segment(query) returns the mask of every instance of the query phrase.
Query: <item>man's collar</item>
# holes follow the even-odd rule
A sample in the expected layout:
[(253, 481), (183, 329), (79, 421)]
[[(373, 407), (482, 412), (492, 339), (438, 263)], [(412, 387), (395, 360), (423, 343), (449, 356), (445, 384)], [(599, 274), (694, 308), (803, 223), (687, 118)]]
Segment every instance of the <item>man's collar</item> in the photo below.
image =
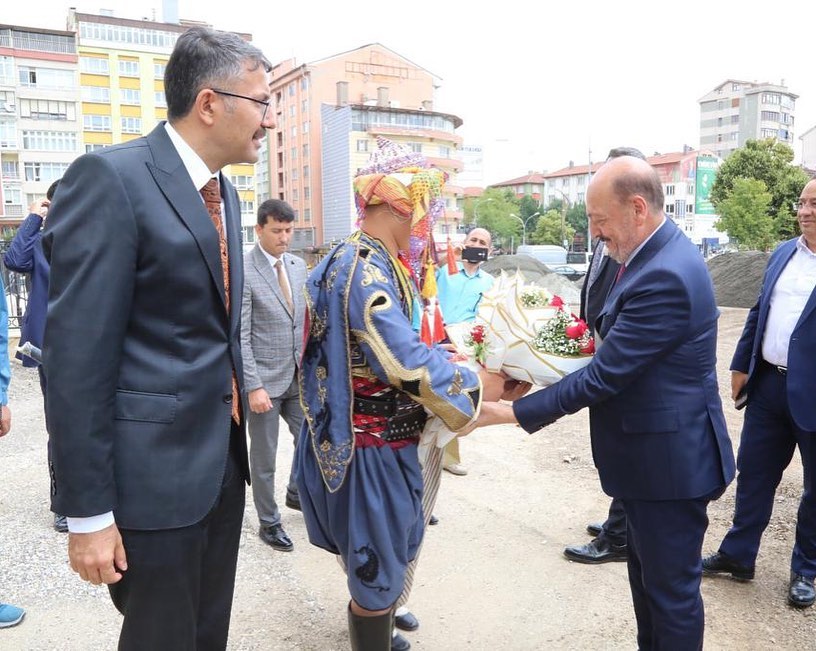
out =
[(656, 227), (652, 233), (648, 235), (644, 241), (632, 252), (625, 262), (625, 266), (629, 267), (636, 256), (654, 236), (665, 224), (667, 219), (664, 213), (661, 223)]
[(218, 178), (218, 173), (212, 174), (207, 166), (201, 158), (195, 151), (172, 126), (169, 122), (165, 122), (165, 129), (193, 183), (197, 190), (201, 190), (211, 178)]

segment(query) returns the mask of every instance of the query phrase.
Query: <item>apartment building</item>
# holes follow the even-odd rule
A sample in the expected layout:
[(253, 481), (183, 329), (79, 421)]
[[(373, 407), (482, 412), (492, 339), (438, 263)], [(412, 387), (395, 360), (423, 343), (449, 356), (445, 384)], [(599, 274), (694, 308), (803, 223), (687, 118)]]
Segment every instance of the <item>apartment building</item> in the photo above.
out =
[(800, 137), (802, 144), (802, 154), (801, 163), (802, 167), (811, 172), (816, 172), (816, 126), (813, 126), (802, 134)]
[[(68, 18), (68, 28), (76, 32), (79, 59), (81, 111), (82, 120), (81, 137), (83, 152), (90, 152), (102, 147), (127, 141), (149, 133), (167, 114), (164, 86), (165, 67), (178, 36), (192, 26), (202, 24), (195, 21), (162, 22), (121, 18), (108, 11), (97, 14), (78, 13), (71, 8)], [(255, 166), (251, 164), (230, 165), (223, 171), (236, 187), (240, 196), (244, 242), (251, 238), (255, 221)], [(251, 41), (251, 35), (241, 33), (241, 37)]]
[(26, 214), (28, 206), (34, 201), (44, 198), (48, 186), (63, 175), (69, 164), (81, 151), (81, 113), (78, 103), (77, 51), (74, 34), (70, 32), (0, 24), (0, 226), (16, 226)]
[[(714, 223), (719, 219), (710, 200), (710, 191), (722, 160), (709, 151), (699, 151), (686, 147), (683, 151), (656, 155), (647, 158), (648, 162), (655, 168), (661, 179), (665, 200), (664, 211), (685, 233), (696, 244), (702, 248), (721, 245), (728, 242), (727, 234), (715, 230)], [(490, 186), (510, 189), (518, 196), (530, 195), (545, 207), (558, 200), (566, 200), (569, 205), (585, 203), (586, 191), (591, 177), (603, 163), (588, 165), (575, 165), (571, 162), (567, 167), (548, 173), (534, 173)]]
[(274, 66), (272, 86), (276, 104), (276, 125), (267, 138), (269, 170), (268, 179), (268, 196), (287, 200), (297, 214), (292, 248), (310, 247), (340, 239), (353, 230), (357, 219), (351, 188), (352, 178), (368, 159), (378, 135), (406, 144), (449, 173), (449, 181), (446, 186), (447, 222), (437, 225), (441, 232), (454, 231), (462, 216), (455, 205), (463, 190), (456, 184), (456, 175), (463, 167), (457, 153), (463, 142), (454, 132), (463, 122), (458, 116), (433, 111), (434, 89), (440, 82), (433, 74), (384, 46), (376, 43), (300, 66), (293, 58)]
[(783, 80), (779, 85), (728, 79), (700, 99), (700, 149), (710, 150), (717, 156), (724, 159), (748, 140), (773, 139), (794, 146), (794, 117), (796, 94), (790, 93)]

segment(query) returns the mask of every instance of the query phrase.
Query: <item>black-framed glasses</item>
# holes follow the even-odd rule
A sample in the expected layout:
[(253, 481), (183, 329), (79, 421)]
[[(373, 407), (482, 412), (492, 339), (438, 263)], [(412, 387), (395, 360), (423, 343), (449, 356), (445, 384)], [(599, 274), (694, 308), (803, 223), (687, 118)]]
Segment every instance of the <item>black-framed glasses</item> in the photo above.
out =
[(218, 89), (211, 88), (212, 91), (218, 94), (252, 101), (263, 106), (263, 109), (261, 117), (262, 124), (264, 121), (272, 100), (260, 100), (252, 97), (234, 93)]

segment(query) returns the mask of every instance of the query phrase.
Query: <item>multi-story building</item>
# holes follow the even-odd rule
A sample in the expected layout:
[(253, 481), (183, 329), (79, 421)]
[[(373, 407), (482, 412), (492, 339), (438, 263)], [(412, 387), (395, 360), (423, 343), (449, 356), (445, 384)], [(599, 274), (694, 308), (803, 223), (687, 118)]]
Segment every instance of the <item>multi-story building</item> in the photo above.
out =
[[(82, 144), (86, 153), (108, 145), (128, 141), (150, 132), (160, 120), (166, 119), (167, 108), (164, 93), (164, 74), (166, 63), (179, 35), (194, 25), (201, 24), (193, 21), (165, 22), (121, 18), (105, 13), (99, 15), (80, 13), (71, 8), (68, 19), (68, 28), (76, 32), (79, 58), (82, 125)], [(255, 221), (255, 169), (253, 164), (230, 165), (222, 172), (229, 176), (238, 191), (241, 202), (242, 220), (245, 241), (249, 240)], [(238, 34), (245, 39), (251, 41), (251, 34)]]
[(11, 226), (19, 223), (31, 203), (44, 197), (48, 186), (62, 175), (70, 163), (81, 151), (80, 121), (81, 115), (78, 105), (77, 58), (75, 38), (72, 32), (0, 24), (0, 223)]
[(374, 148), (377, 135), (407, 144), (451, 175), (446, 187), (447, 223), (438, 225), (440, 229), (454, 231), (462, 216), (456, 207), (456, 198), (463, 194), (454, 177), (463, 167), (456, 154), (463, 141), (454, 131), (462, 122), (458, 116), (433, 111), (433, 94), (439, 80), (431, 73), (380, 44), (372, 44), (307, 64), (297, 65), (294, 59), (281, 62), (273, 68), (272, 88), (276, 103), (276, 125), (267, 138), (269, 167), (268, 196), (284, 199), (291, 204), (297, 215), (293, 248), (303, 248), (342, 238), (353, 230), (357, 218), (351, 188), (351, 181), (357, 170), (363, 167)]
[(800, 137), (802, 144), (802, 155), (801, 164), (803, 168), (811, 172), (816, 172), (816, 126), (813, 126), (805, 132)]
[(729, 79), (716, 87), (699, 100), (700, 108), (700, 149), (710, 150), (717, 156), (724, 158), (749, 140), (774, 139), (793, 147), (794, 137), (793, 133), (795, 102), (798, 96), (789, 92), (783, 81), (779, 84), (749, 82)]
[[(727, 235), (715, 229), (713, 224), (720, 218), (715, 212), (709, 197), (717, 169), (722, 161), (710, 152), (685, 148), (684, 151), (647, 157), (648, 162), (657, 170), (662, 182), (665, 200), (664, 211), (668, 217), (672, 218), (693, 242), (703, 249), (728, 242)], [(577, 166), (571, 163), (567, 167), (548, 173), (531, 173), (522, 177), (490, 186), (510, 189), (518, 196), (530, 195), (545, 207), (558, 200), (565, 200), (569, 205), (585, 203), (586, 191), (590, 178), (603, 163)]]

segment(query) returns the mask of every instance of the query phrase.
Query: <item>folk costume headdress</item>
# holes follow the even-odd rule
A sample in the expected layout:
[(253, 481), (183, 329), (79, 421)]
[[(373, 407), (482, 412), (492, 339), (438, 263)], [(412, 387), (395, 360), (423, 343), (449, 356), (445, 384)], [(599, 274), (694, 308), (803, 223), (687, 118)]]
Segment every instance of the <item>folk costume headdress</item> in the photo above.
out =
[[(432, 231), (437, 220), (444, 217), (445, 202), (441, 192), (448, 175), (441, 170), (432, 167), (422, 155), (383, 137), (377, 137), (377, 146), (368, 163), (355, 178), (353, 184), (356, 205), (359, 219), (365, 219), (365, 208), (372, 205), (385, 204), (389, 205), (394, 214), (411, 220), (410, 250), (406, 252), (408, 264), (418, 280), (422, 297), (428, 299), (436, 296), (435, 267), (432, 255), (433, 249)], [(425, 343), (432, 343), (431, 330), (425, 313), (422, 320), (421, 335)], [(444, 334), (440, 328), (434, 328), (435, 333)]]

